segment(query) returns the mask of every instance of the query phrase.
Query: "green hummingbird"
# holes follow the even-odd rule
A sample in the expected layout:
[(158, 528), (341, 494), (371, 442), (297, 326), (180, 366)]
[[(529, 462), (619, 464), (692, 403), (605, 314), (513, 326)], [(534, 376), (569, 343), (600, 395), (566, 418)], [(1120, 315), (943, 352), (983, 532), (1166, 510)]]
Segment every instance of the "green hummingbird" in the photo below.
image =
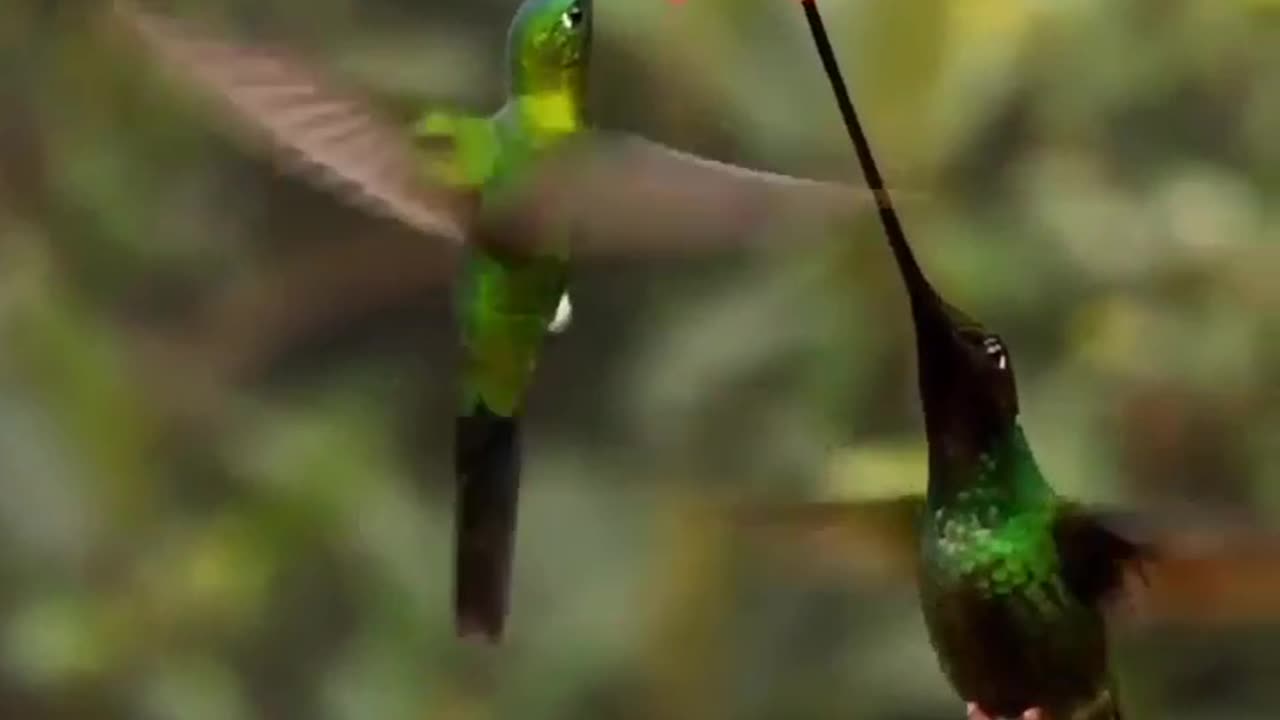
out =
[(520, 470), (520, 417), (547, 334), (564, 330), (572, 315), (568, 286), (570, 252), (710, 248), (744, 244), (758, 228), (787, 213), (845, 215), (874, 196), (846, 185), (757, 171), (683, 153), (637, 137), (588, 133), (587, 91), (592, 41), (593, 0), (524, 0), (511, 22), (507, 42), (507, 101), (494, 113), (483, 118), (438, 111), (425, 114), (409, 131), (384, 120), (361, 98), (337, 89), (304, 64), (279, 52), (233, 45), (122, 3), (113, 12), (151, 51), (224, 102), (240, 124), (278, 154), (288, 168), (360, 206), (461, 248), (455, 308), (461, 347), (461, 397), (455, 428), (456, 520), (455, 621), (459, 635), (500, 640), (506, 620)]
[[(1125, 593), (1128, 580), (1154, 566), (1162, 575), (1191, 568), (1187, 553), (1143, 535), (1136, 523), (1087, 508), (1055, 493), (1040, 470), (1019, 420), (1019, 403), (1011, 354), (1002, 337), (946, 301), (928, 280), (917, 261), (886, 192), (879, 206), (889, 245), (906, 289), (915, 331), (918, 378), (928, 449), (928, 482), (926, 495), (861, 506), (817, 506), (792, 512), (791, 519), (815, 525), (857, 525), (864, 539), (891, 537), (894, 528), (914, 527), (914, 539), (894, 538), (897, 546), (913, 544), (919, 595), (928, 634), (946, 677), (967, 704), (970, 720), (1006, 717), (1028, 720), (1120, 720), (1123, 714), (1109, 667), (1105, 609)], [(883, 184), (813, 0), (802, 0), (812, 34), (870, 188), (881, 192)]]
[[(455, 431), (456, 516), (455, 617), (460, 634), (480, 633), (496, 640), (502, 633), (506, 614), (520, 470), (519, 419), (546, 333), (560, 330), (568, 322), (572, 308), (566, 291), (568, 275), (568, 233), (550, 236), (529, 254), (517, 254), (475, 243), (467, 245), (457, 304), (462, 350), (462, 400)], [(591, 0), (526, 0), (511, 23), (508, 40), (509, 90), (507, 103), (492, 116), (483, 120), (463, 119), (452, 132), (459, 138), (464, 178), (480, 187), (480, 204), (493, 202), (523, 180), (539, 154), (586, 128), (586, 84), (591, 44)], [(426, 132), (435, 131), (428, 116)]]

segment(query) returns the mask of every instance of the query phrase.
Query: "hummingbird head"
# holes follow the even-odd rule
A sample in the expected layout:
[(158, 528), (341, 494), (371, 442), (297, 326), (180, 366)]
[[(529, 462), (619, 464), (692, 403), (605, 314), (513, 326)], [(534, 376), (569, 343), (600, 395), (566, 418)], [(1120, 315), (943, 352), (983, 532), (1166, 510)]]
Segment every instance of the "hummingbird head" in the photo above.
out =
[(868, 139), (862, 129), (815, 2), (804, 0), (803, 6), (814, 42), (867, 182), (878, 198), (880, 218), (892, 253), (907, 291), (916, 336), (919, 383), (930, 456), (930, 495), (943, 486), (959, 487), (979, 467), (978, 478), (988, 474), (992, 452), (1003, 442), (1021, 437), (1017, 426), (1018, 402), (1010, 355), (1002, 339), (947, 302), (934, 289), (917, 262), (875, 162)]
[(508, 39), (508, 55), (512, 93), (520, 95), (581, 90), (584, 86), (590, 52), (592, 20), (592, 0), (525, 0), (511, 23)]
[(916, 334), (920, 392), (931, 451), (952, 462), (973, 461), (990, 450), (1016, 425), (1019, 406), (1011, 356), (1002, 338), (945, 301), (927, 283), (923, 289), (912, 290), (908, 282)]
[(1015, 378), (1010, 353), (1002, 338), (942, 298), (924, 275), (904, 235), (890, 235), (890, 246), (907, 290), (916, 337), (920, 393), (931, 450), (954, 460), (974, 459), (985, 452), (1015, 424), (1019, 409)]

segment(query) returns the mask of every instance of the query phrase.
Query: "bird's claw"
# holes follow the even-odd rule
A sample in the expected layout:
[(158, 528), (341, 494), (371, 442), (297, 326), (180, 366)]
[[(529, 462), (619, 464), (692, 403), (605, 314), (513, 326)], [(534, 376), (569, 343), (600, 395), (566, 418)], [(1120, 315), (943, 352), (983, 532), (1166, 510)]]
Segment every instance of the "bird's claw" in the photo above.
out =
[[(1000, 720), (987, 715), (980, 707), (977, 703), (967, 703), (967, 720)], [(1046, 717), (1040, 708), (1030, 708), (1023, 712), (1018, 720), (1046, 720)]]

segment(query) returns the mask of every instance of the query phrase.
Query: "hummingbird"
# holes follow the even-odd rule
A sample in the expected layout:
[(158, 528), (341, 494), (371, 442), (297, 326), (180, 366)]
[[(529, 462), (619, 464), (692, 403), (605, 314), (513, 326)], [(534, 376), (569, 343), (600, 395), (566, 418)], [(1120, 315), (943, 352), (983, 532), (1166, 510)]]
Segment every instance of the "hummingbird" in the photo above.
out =
[[(476, 243), (467, 244), (457, 303), (462, 352), (461, 403), (455, 426), (456, 525), (455, 614), (458, 633), (501, 637), (507, 609), (520, 471), (520, 415), (547, 333), (563, 331), (572, 316), (568, 292), (568, 233), (556, 233), (527, 253), (518, 254)], [(586, 85), (591, 46), (591, 0), (525, 0), (510, 25), (507, 51), (508, 101), (490, 118), (444, 118), (443, 128), (434, 127), (440, 116), (427, 116), (423, 130), (429, 134), (441, 129), (460, 140), (458, 155), (463, 180), (480, 186), (480, 205), (497, 200), (510, 186), (520, 183), (539, 154), (586, 128)]]
[(520, 427), (526, 398), (548, 335), (566, 330), (573, 314), (568, 287), (571, 253), (744, 246), (760, 227), (787, 213), (839, 217), (875, 199), (865, 189), (746, 168), (678, 151), (636, 136), (589, 132), (588, 81), (592, 52), (593, 0), (523, 0), (509, 26), (506, 51), (507, 99), (493, 114), (482, 116), (430, 110), (408, 129), (383, 119), (368, 101), (330, 82), (308, 65), (278, 50), (235, 45), (119, 1), (113, 13), (164, 64), (184, 71), (189, 81), (222, 101), (240, 126), (278, 156), (286, 169), (363, 209), (392, 219), (459, 250), (455, 303), (461, 359), (460, 398), (455, 424), (455, 538), (454, 617), (458, 635), (500, 642), (507, 617), (521, 461)]
[[(867, 504), (819, 504), (763, 513), (765, 518), (814, 527), (850, 526), (865, 541), (875, 539), (883, 550), (910, 547), (926, 629), (944, 675), (966, 703), (969, 720), (1016, 718), (1023, 720), (1120, 720), (1124, 717), (1108, 658), (1107, 613), (1152, 567), (1164, 577), (1205, 563), (1172, 537), (1161, 541), (1137, 519), (1089, 507), (1058, 495), (1044, 477), (1020, 420), (1012, 352), (1002, 337), (946, 300), (929, 281), (915, 257), (884, 184), (850, 98), (814, 0), (802, 0), (810, 31), (870, 188), (881, 195), (879, 212), (892, 254), (905, 287), (914, 327), (919, 388), (928, 450), (928, 481), (926, 494)], [(1266, 560), (1256, 547), (1235, 557)], [(1216, 548), (1220, 560), (1235, 551)]]

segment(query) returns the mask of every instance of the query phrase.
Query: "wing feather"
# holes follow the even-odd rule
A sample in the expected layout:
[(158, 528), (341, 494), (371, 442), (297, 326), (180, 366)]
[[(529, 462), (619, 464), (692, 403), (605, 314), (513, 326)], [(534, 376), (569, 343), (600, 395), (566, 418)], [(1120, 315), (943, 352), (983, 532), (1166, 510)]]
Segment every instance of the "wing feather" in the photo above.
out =
[[(531, 190), (536, 194), (520, 209), (568, 219), (575, 231), (575, 250), (604, 255), (650, 252), (661, 254), (694, 254), (759, 245), (790, 245), (822, 238), (820, 227), (857, 218), (877, 209), (877, 196), (867, 188), (836, 181), (818, 180), (749, 168), (692, 154), (631, 134), (598, 132), (583, 137), (547, 162)], [(921, 196), (917, 193), (903, 193), (898, 199), (910, 205)]]
[(1212, 624), (1274, 622), (1280, 615), (1280, 530), (1263, 528), (1254, 518), (1210, 512), (1201, 508), (1155, 512), (1124, 512), (1068, 504), (1057, 526), (1059, 546), (1063, 553), (1069, 581), (1077, 591), (1113, 605), (1127, 605), (1136, 611), (1130, 617), (1137, 621)]
[(910, 495), (900, 497), (858, 501), (814, 501), (740, 507), (733, 513), (734, 524), (746, 531), (770, 539), (770, 545), (791, 547), (804, 555), (804, 561), (797, 564), (806, 568), (823, 567), (849, 573), (864, 579), (873, 578), (892, 583), (915, 583), (917, 569), (918, 523), (924, 504), (922, 496)]
[[(434, 182), (427, 176), (427, 140), (415, 145), (411, 133), (374, 115), (362, 98), (334, 87), (305, 64), (284, 52), (231, 44), (194, 31), (175, 20), (147, 13), (120, 1), (113, 14), (156, 55), (183, 73), (189, 81), (227, 105), (242, 126), (276, 153), (285, 168), (374, 213), (396, 219), (421, 232), (459, 243), (466, 241), (528, 246), (547, 236), (543, 229), (572, 227), (574, 251), (605, 255), (693, 253), (731, 249), (754, 243), (790, 243), (824, 236), (812, 227), (857, 217), (877, 207), (877, 195), (865, 187), (763, 171), (701, 157), (629, 134), (590, 132), (546, 156), (511, 200), (488, 208), (481, 229), (475, 194), (442, 181)], [(895, 193), (895, 200), (909, 204), (920, 195)]]
[(244, 128), (271, 147), (285, 168), (374, 213), (395, 219), (426, 234), (462, 244), (469, 231), (471, 201), (467, 194), (428, 179), (418, 150), (411, 143), (408, 132), (371, 114), (364, 99), (332, 87), (302, 64), (284, 53), (230, 44), (195, 32), (176, 21), (142, 11), (124, 3), (115, 4), (114, 15), (141, 40), (147, 48), (183, 73), (188, 79), (226, 104)]

